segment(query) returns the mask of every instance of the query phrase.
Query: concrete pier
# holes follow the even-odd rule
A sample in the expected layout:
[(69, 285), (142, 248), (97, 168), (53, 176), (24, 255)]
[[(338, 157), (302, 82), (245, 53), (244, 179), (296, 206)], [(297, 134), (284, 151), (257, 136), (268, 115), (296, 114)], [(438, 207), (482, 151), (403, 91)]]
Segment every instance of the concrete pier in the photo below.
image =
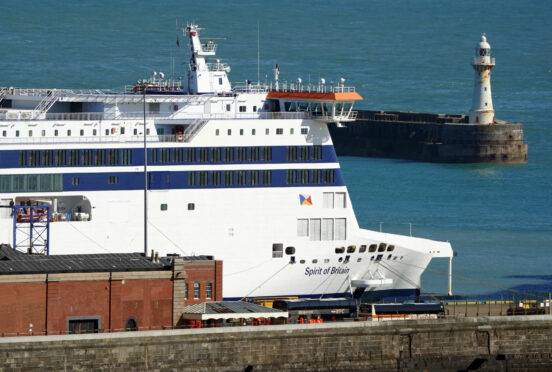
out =
[(528, 163), (528, 147), (523, 141), (523, 128), (521, 123), (511, 123), (496, 119), (494, 124), (470, 124), (467, 115), (434, 114), (392, 111), (372, 111), (360, 110), (356, 122), (346, 123), (346, 127), (339, 128), (330, 124), (330, 131), (337, 155), (394, 158), (431, 162), (452, 163), (473, 163), (480, 162), (518, 164)]
[(111, 370), (250, 371), (298, 370), (303, 371), (348, 371), (385, 370), (408, 371), (416, 370), (451, 371), (480, 369), (497, 371), (516, 370), (552, 370), (552, 316), (548, 315), (527, 316), (460, 318), (453, 319), (344, 322), (316, 324), (222, 328), (79, 335), (0, 338), (0, 370)]

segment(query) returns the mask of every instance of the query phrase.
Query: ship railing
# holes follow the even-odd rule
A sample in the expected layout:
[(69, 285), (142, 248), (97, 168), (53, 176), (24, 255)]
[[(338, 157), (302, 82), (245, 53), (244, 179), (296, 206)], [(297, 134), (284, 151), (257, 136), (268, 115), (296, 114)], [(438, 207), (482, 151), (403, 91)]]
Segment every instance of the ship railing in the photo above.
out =
[(265, 84), (245, 83), (242, 82), (238, 83), (232, 83), (233, 89), (232, 89), (234, 93), (266, 93), (270, 91), (270, 86)]
[(208, 42), (208, 43), (201, 44), (201, 51), (205, 53), (215, 53), (217, 48), (217, 44), (212, 42)]
[[(21, 88), (17, 88), (9, 87), (8, 90), (8, 94), (12, 95), (29, 96), (42, 96), (47, 95), (53, 91), (54, 89), (35, 89)], [(70, 89), (55, 89), (56, 95), (57, 96), (83, 94), (112, 94), (116, 92), (111, 90), (89, 89), (82, 90)]]
[[(96, 143), (124, 143), (143, 142), (145, 136), (141, 135), (120, 135), (101, 136), (90, 136), (52, 137), (29, 137), (7, 138), (3, 138), (1, 143), (2, 145), (17, 144), (28, 144), (32, 145), (41, 144), (51, 144)], [(151, 143), (166, 142), (183, 142), (183, 140), (175, 135), (146, 135), (146, 141)]]
[(213, 62), (215, 63), (206, 63), (206, 68), (207, 66), (208, 71), (226, 71), (228, 68), (229, 67), (227, 63)]
[(305, 84), (299, 83), (289, 83), (285, 81), (283, 83), (279, 83), (277, 90), (276, 86), (271, 83), (270, 86), (270, 90), (278, 91), (283, 92), (293, 92), (316, 93), (342, 93), (355, 92), (356, 88), (353, 86), (349, 86), (339, 85), (335, 86), (323, 84), (315, 84), (309, 83)]

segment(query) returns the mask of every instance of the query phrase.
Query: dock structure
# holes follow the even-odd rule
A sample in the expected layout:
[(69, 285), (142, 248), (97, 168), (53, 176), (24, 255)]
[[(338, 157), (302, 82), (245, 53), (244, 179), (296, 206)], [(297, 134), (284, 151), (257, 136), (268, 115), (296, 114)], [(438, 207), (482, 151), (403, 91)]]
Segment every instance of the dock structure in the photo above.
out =
[(420, 113), (415, 112), (358, 110), (356, 122), (348, 123), (346, 127), (330, 126), (330, 131), (336, 152), (339, 156), (352, 156), (394, 158), (420, 161), (446, 163), (474, 163), (485, 162), (492, 163), (525, 164), (528, 160), (528, 147), (523, 140), (523, 127), (521, 123), (513, 123), (495, 119), (493, 124), (484, 124), (470, 123), (467, 115)]

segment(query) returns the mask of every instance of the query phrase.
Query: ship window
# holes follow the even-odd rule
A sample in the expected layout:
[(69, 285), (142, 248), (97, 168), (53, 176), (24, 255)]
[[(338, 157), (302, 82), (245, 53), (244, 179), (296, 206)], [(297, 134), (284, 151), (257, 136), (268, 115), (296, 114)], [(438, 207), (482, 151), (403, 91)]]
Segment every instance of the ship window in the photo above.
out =
[(384, 243), (380, 243), (378, 248), (378, 252), (384, 252), (386, 248), (386, 244)]
[(240, 135), (243, 135), (244, 134), (244, 130), (242, 129), (240, 129)]
[(15, 135), (16, 133), (16, 137), (19, 137), (20, 133), (19, 130), (16, 130)]
[(218, 79), (219, 85), (222, 85), (223, 83), (223, 79), (219, 77)]
[(373, 261), (375, 257), (376, 256), (371, 256), (370, 260)]
[(80, 136), (84, 136), (84, 129), (81, 129), (80, 132)]
[(121, 164), (124, 165), (130, 165), (132, 162), (132, 151), (129, 149), (125, 149), (121, 150)]
[(320, 169), (313, 169), (312, 172), (311, 183), (317, 184), (321, 183), (322, 177), (322, 173)]
[(301, 146), (299, 149), (299, 160), (300, 160), (304, 161), (309, 159), (309, 147), (307, 146)]
[(238, 147), (237, 150), (237, 161), (243, 162), (247, 160), (247, 148), (245, 147)]
[(256, 129), (252, 129), (251, 132), (252, 135), (256, 135)]
[(381, 255), (380, 253), (378, 256), (377, 254), (376, 261), (377, 261), (381, 260), (383, 257), (382, 253)]
[(2, 131), (2, 136), (5, 137), (7, 136), (7, 131), (5, 130)]
[(263, 185), (267, 185), (271, 184), (271, 171), (269, 170), (263, 170), (261, 174), (261, 182)]
[(81, 164), (87, 166), (89, 166), (93, 164), (93, 150), (86, 149), (88, 150), (82, 150), (81, 155)]
[(250, 161), (258, 161), (259, 159), (259, 148), (257, 147), (251, 147), (249, 153), (249, 157)]
[(156, 128), (156, 131), (157, 135), (163, 135), (164, 133), (164, 128)]
[(68, 153), (69, 153), (68, 160), (68, 165), (72, 166), (76, 166), (79, 165), (79, 150), (69, 150)]
[(239, 112), (246, 112), (246, 106), (239, 106)]
[(335, 221), (335, 240), (346, 240), (346, 219), (344, 218), (336, 218)]
[(308, 133), (308, 128), (301, 128), (301, 134), (303, 135), (307, 135)]
[(219, 128), (218, 130), (217, 128), (215, 132), (216, 136), (219, 136), (220, 130), (219, 132)]
[(269, 128), (266, 128), (265, 131), (265, 135), (269, 135)]
[(221, 149), (219, 148), (212, 148), (211, 151), (211, 161), (214, 162), (220, 162), (221, 158)]
[(195, 173), (193, 172), (189, 172), (188, 175), (188, 186), (194, 186), (195, 184)]
[(247, 172), (245, 171), (237, 171), (236, 174), (236, 184), (241, 185), (245, 185), (246, 183), (246, 178)]
[(200, 298), (200, 283), (198, 282), (194, 282), (194, 299), (196, 299), (196, 300)]
[(298, 219), (297, 222), (297, 236), (300, 237), (307, 237), (308, 235), (308, 219)]
[(224, 151), (224, 161), (227, 162), (232, 162), (234, 159), (234, 149), (232, 148), (225, 148)]
[(321, 219), (312, 219), (308, 222), (310, 222), (309, 226), (310, 238), (311, 241), (320, 241), (321, 239)]
[(54, 132), (54, 136), (58, 136), (58, 132), (59, 133), (57, 129), (55, 129)]
[(276, 130), (276, 134), (279, 135), (283, 135), (283, 128), (277, 128)]
[(118, 184), (119, 182), (119, 177), (117, 176), (108, 176), (108, 184)]
[(20, 151), (19, 154), (19, 166), (26, 166), (27, 164), (27, 155), (26, 151)]
[[(137, 128), (134, 128), (133, 130), (133, 134), (136, 135), (137, 135)], [(94, 136), (96, 134), (94, 129)]]
[(95, 155), (94, 153), (95, 159), (95, 165), (99, 166), (100, 165), (105, 165), (105, 163), (106, 155), (105, 150), (95, 150)]
[(46, 134), (46, 130), (42, 130), (41, 133), (42, 136), (45, 136)]
[(370, 253), (375, 252), (377, 248), (377, 244), (371, 244), (369, 247), (369, 251)]
[(29, 130), (29, 135), (27, 136), (32, 137), (33, 135), (33, 131), (31, 130)]
[(392, 252), (395, 248), (395, 246), (394, 245), (390, 245), (387, 247), (387, 251), (390, 252)]
[(272, 257), (275, 258), (279, 258), (283, 257), (283, 244), (281, 243), (273, 243), (272, 248)]
[(362, 259), (360, 256), (358, 259), (357, 257), (357, 262), (361, 262), (362, 260)]
[(201, 148), (197, 151), (199, 152), (199, 157), (198, 161), (201, 162), (208, 162), (209, 159), (208, 148)]
[(331, 218), (326, 218), (322, 220), (322, 233), (321, 231), (322, 236), (322, 240), (329, 241), (333, 240), (334, 228), (334, 220)]
[(67, 136), (71, 136), (71, 130), (67, 130)]
[(257, 112), (257, 106), (253, 106), (253, 112)]
[[(119, 161), (118, 156), (118, 150), (116, 149), (111, 149), (109, 150), (108, 151), (108, 164), (111, 165), (118, 165)], [(152, 162), (153, 160), (153, 155), (156, 154), (156, 151), (153, 151), (151, 155), (152, 155)]]
[(330, 260), (327, 258), (325, 260), (324, 258), (324, 263), (329, 263)]
[(314, 145), (312, 148), (312, 160), (322, 160), (322, 146), (320, 145)]
[(318, 260), (317, 259), (313, 259), (312, 262), (314, 264), (318, 263)]
[(212, 180), (212, 185), (217, 186), (221, 184), (221, 172), (212, 172), (211, 176)]
[(153, 114), (158, 114), (160, 111), (160, 103), (149, 103), (149, 112)]
[(288, 146), (286, 149), (286, 160), (289, 161), (295, 161), (297, 158), (297, 148), (293, 146)]
[(286, 170), (286, 184), (295, 184), (296, 182), (296, 171), (294, 170)]
[(120, 134), (125, 134), (125, 127), (121, 127), (120, 130)]
[(335, 253), (337, 254), (341, 254), (345, 252), (345, 247), (336, 247), (335, 249)]
[(356, 246), (355, 245), (351, 245), (347, 247), (347, 253), (354, 253), (356, 249)]
[(40, 166), (40, 151), (38, 150), (32, 150), (30, 151), (29, 152), (29, 165), (32, 166)]
[(72, 177), (72, 185), (79, 185), (80, 183), (80, 178), (78, 177)]
[(95, 137), (97, 134), (97, 130), (95, 129), (93, 129), (92, 133)]
[(195, 210), (195, 203), (188, 203), (187, 208), (189, 210)]
[(306, 261), (303, 259), (301, 261), (300, 259), (300, 264), (305, 264)]
[(345, 208), (346, 206), (346, 202), (345, 193), (341, 192), (336, 192), (335, 195), (335, 208)]
[(55, 150), (55, 165), (58, 166), (65, 166), (66, 164), (66, 154), (65, 150)]
[(233, 183), (233, 172), (231, 171), (224, 171), (223, 178), (224, 176), (224, 185), (232, 185)]
[(146, 135), (149, 135), (150, 133), (150, 129), (148, 129), (150, 128), (146, 129)]
[(330, 192), (324, 192), (323, 195), (323, 208), (333, 208), (334, 206), (334, 193)]
[(249, 171), (249, 184), (252, 185), (258, 185), (259, 183), (259, 171)]
[(42, 165), (45, 166), (52, 166), (53, 164), (53, 151), (51, 150), (46, 150), (42, 151)]
[(296, 251), (295, 247), (289, 246), (290, 247), (286, 247), (285, 252), (288, 255), (292, 255), (296, 253)]
[(309, 171), (307, 170), (299, 170), (299, 182), (302, 184), (307, 184), (309, 181)]
[(390, 260), (392, 258), (392, 254), (389, 254), (387, 258), (387, 260)]
[(324, 170), (324, 183), (329, 184), (333, 184), (334, 182), (334, 178), (335, 172), (334, 174), (334, 169), (326, 169), (328, 170)]
[(359, 253), (365, 253), (367, 249), (367, 246), (365, 245), (361, 245), (361, 247), (359, 249)]
[(178, 163), (182, 162), (183, 158), (183, 149), (181, 148), (174, 148), (173, 150), (172, 159), (174, 163)]
[(187, 148), (186, 151), (185, 161), (188, 162), (194, 162), (195, 160), (195, 149), (191, 148)]
[(198, 172), (198, 183), (200, 186), (204, 186), (208, 185), (208, 172), (206, 171), (202, 171)]
[(231, 135), (231, 129), (228, 129), (227, 131), (227, 135)]
[(231, 111), (231, 105), (229, 104), (226, 105), (226, 110), (227, 112)]

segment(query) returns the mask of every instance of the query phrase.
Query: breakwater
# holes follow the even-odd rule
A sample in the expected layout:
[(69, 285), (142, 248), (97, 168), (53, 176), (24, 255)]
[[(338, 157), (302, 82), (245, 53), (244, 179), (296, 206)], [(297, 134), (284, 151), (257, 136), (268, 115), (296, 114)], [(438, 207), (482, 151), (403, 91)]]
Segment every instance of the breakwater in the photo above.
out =
[(392, 111), (375, 111), (359, 110), (356, 122), (346, 123), (345, 127), (330, 126), (330, 131), (337, 155), (394, 158), (422, 161), (448, 163), (462, 163), (481, 162), (522, 164), (528, 162), (528, 147), (523, 141), (523, 124), (506, 122), (498, 119), (492, 125), (470, 124), (466, 115), (438, 114)]
[(79, 335), (22, 337), (0, 339), (0, 370), (68, 370), (154, 370), (177, 369), (183, 371), (234, 371), (307, 370), (311, 371), (338, 370), (435, 370), (452, 371), (474, 369), (487, 370), (552, 369), (552, 317), (548, 315), (535, 316), (462, 318), (455, 319), (328, 323), (320, 324), (243, 327)]

